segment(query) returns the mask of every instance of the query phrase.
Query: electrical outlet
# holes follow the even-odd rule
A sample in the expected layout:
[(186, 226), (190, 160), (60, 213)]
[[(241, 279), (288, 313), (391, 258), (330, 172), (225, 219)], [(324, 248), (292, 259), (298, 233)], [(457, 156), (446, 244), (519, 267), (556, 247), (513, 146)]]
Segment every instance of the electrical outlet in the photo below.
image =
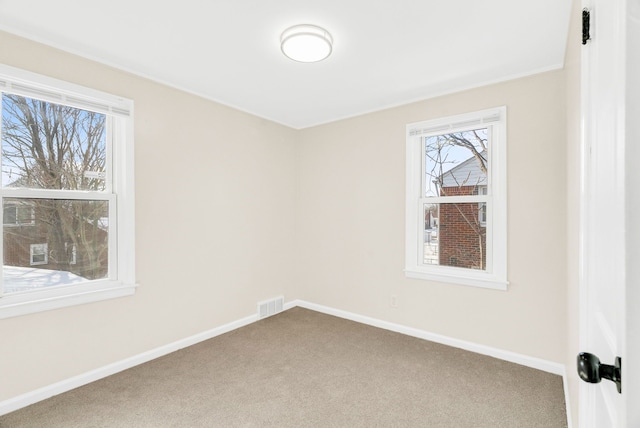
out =
[(390, 304), (391, 307), (393, 308), (397, 308), (398, 306), (398, 300), (397, 295), (391, 295)]

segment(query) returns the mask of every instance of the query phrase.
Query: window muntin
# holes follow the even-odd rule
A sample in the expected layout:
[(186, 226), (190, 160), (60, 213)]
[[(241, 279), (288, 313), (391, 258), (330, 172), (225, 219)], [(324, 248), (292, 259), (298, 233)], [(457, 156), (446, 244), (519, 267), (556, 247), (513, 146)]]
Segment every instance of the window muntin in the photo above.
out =
[(412, 277), (502, 289), (506, 287), (506, 109), (500, 108), (407, 125), (407, 190), (406, 275)]
[(133, 294), (135, 286), (134, 238), (133, 143), (132, 102), (119, 97), (6, 66), (0, 64), (0, 88), (2, 120), (0, 130), (0, 164), (1, 172), (0, 199), (3, 205), (3, 229), (1, 250), (3, 267), (0, 283), (0, 318), (13, 316)]

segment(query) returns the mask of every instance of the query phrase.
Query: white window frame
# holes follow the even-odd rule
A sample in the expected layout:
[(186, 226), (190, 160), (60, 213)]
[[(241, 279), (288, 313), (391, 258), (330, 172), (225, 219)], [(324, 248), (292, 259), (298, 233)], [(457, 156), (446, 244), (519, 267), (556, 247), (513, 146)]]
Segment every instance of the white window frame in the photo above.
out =
[[(406, 127), (406, 222), (405, 275), (411, 278), (466, 285), (501, 290), (506, 290), (508, 285), (507, 276), (507, 158), (506, 127), (507, 115), (506, 106), (409, 124)], [(491, 140), (489, 148), (489, 175), (487, 179), (487, 195), (455, 196), (427, 198), (423, 197), (424, 175), (424, 137), (474, 129), (487, 126)], [(424, 203), (443, 203), (445, 199), (450, 203), (476, 202), (487, 203), (486, 242), (486, 270), (480, 270), (446, 266), (425, 264), (422, 255), (424, 227)]]
[[(97, 198), (109, 201), (109, 277), (104, 279), (36, 289), (23, 292), (3, 295), (2, 278), (0, 274), (0, 319), (126, 296), (134, 294), (136, 289), (135, 274), (134, 146), (133, 141), (133, 101), (92, 89), (0, 64), (0, 91), (102, 113), (107, 116), (107, 138), (111, 139), (110, 152), (111, 167), (107, 174), (108, 189)], [(7, 188), (0, 187), (0, 197), (5, 198), (13, 197), (88, 200), (96, 200), (97, 192)], [(0, 260), (3, 260), (3, 245), (0, 245)]]
[[(48, 265), (48, 243), (40, 243), (38, 244), (30, 244), (30, 266), (43, 265)], [(39, 262), (34, 261), (34, 255), (44, 255), (44, 260)]]

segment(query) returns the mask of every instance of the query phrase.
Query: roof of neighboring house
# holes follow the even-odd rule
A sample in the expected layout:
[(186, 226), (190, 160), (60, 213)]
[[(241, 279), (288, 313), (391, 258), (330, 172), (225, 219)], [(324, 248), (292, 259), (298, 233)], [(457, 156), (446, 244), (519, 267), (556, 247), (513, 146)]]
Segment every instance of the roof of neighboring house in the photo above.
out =
[[(442, 187), (445, 188), (450, 187), (473, 186), (479, 185), (486, 186), (487, 184), (487, 176), (481, 169), (479, 160), (474, 155), (442, 175)], [(482, 152), (481, 156), (486, 159), (486, 152)]]

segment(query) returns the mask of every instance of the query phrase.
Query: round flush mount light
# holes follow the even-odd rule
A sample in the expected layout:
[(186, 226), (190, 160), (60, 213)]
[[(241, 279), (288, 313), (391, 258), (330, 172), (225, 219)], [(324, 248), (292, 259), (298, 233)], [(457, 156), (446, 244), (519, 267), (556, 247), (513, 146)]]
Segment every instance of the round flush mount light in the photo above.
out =
[(284, 55), (293, 60), (307, 63), (320, 61), (325, 59), (331, 54), (332, 50), (333, 39), (328, 31), (318, 26), (307, 24), (293, 26), (287, 29), (281, 34), (281, 49)]

